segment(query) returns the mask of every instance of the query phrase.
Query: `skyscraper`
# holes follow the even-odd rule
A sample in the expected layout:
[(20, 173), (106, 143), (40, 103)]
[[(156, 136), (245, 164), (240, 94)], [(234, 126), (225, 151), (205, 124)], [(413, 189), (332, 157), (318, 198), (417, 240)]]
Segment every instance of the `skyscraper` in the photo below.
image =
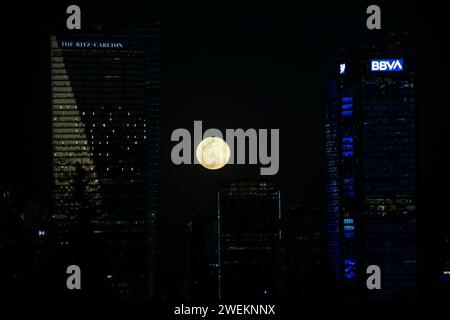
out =
[(159, 109), (159, 33), (157, 29), (128, 33), (56, 34), (51, 37), (52, 129), (53, 204), (52, 211), (55, 249), (63, 267), (69, 264), (80, 264), (86, 267), (87, 281), (95, 281), (91, 288), (102, 287), (104, 295), (129, 298), (147, 298), (154, 294), (157, 204)]
[[(337, 81), (329, 82), (326, 119), (327, 214), (328, 218), (328, 251), (337, 280), (347, 297), (391, 298), (413, 296), (416, 289), (416, 255), (415, 234), (416, 212), (415, 124), (414, 79), (410, 59), (402, 43), (396, 39), (387, 45), (374, 48), (348, 51), (343, 55)], [(378, 265), (381, 269), (382, 290), (367, 290), (366, 285), (366, 268), (370, 265)]]
[(299, 204), (294, 204), (286, 209), (286, 214), (284, 218), (284, 228), (285, 234), (283, 237), (284, 247), (286, 248), (287, 280), (286, 279), (287, 295), (290, 297), (310, 297), (319, 295), (322, 281), (326, 281), (322, 277), (321, 267), (322, 263), (321, 258), (321, 238), (322, 214), (320, 209), (316, 208), (312, 209), (303, 207)]
[(218, 231), (219, 239), (219, 290), (221, 299), (240, 298), (252, 299), (277, 296), (277, 280), (279, 265), (279, 250), (281, 233), (279, 223), (281, 218), (280, 203), (280, 193), (272, 181), (257, 180), (239, 180), (223, 184), (219, 193)]
[(188, 249), (188, 275), (189, 297), (193, 300), (206, 301), (217, 300), (217, 291), (218, 286), (217, 277), (218, 266), (217, 229), (217, 220), (202, 218), (195, 216), (188, 223), (188, 241), (187, 245)]

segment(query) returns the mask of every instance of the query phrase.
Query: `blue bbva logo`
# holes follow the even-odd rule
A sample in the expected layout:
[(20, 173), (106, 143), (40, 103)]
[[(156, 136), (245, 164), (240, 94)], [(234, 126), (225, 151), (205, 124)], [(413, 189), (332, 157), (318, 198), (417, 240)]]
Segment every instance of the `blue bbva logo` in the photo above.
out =
[(377, 72), (388, 71), (393, 72), (391, 71), (399, 72), (403, 71), (403, 59), (372, 59), (371, 62), (371, 71), (373, 72)]

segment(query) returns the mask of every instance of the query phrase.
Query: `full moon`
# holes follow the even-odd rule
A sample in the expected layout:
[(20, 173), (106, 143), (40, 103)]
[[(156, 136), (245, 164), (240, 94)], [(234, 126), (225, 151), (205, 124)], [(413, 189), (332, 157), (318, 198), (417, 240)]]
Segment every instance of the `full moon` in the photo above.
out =
[(230, 158), (230, 148), (226, 142), (222, 139), (218, 137), (207, 137), (201, 141), (197, 147), (196, 152), (196, 156), (199, 163), (204, 167), (208, 169), (213, 170), (219, 169), (226, 165)]

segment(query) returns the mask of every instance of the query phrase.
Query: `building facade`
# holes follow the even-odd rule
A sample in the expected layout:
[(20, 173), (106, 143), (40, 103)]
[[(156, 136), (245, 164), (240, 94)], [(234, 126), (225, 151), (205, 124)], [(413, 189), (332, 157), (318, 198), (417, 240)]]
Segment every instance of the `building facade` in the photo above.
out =
[(237, 180), (222, 185), (219, 193), (218, 216), (218, 225), (219, 299), (234, 299), (238, 298), (253, 299), (278, 296), (278, 286), (280, 255), (279, 249), (281, 240), (280, 222), (281, 218), (280, 193), (275, 184), (269, 181), (257, 180)]
[(298, 203), (290, 206), (286, 209), (286, 213), (284, 217), (284, 223), (283, 249), (285, 250), (286, 278), (284, 282), (287, 297), (292, 298), (317, 297), (321, 295), (322, 282), (326, 282), (325, 276), (322, 270), (323, 261), (322, 260), (322, 235), (321, 233), (323, 216), (322, 211), (318, 208), (306, 208)]
[(106, 296), (133, 298), (148, 298), (154, 295), (157, 208), (159, 109), (159, 33), (157, 28), (140, 32), (114, 34), (110, 33), (76, 34), (54, 34), (51, 38), (52, 152), (53, 184), (53, 198), (52, 215), (54, 248), (61, 264), (80, 264), (87, 269), (87, 287), (100, 288)]
[(194, 217), (188, 222), (187, 229), (188, 239), (187, 243), (188, 279), (188, 299), (200, 301), (217, 301), (218, 280), (217, 282), (218, 272), (217, 222), (215, 219), (209, 219), (198, 217)]
[[(395, 43), (383, 47), (348, 51), (343, 55), (337, 80), (328, 84), (325, 134), (326, 138), (327, 208), (328, 254), (339, 286), (347, 297), (390, 298), (401, 298), (416, 295), (416, 250), (415, 237), (416, 215), (416, 157), (414, 85), (414, 75), (404, 46)], [(371, 265), (377, 265), (381, 268), (382, 290), (368, 290), (366, 286), (366, 268)]]

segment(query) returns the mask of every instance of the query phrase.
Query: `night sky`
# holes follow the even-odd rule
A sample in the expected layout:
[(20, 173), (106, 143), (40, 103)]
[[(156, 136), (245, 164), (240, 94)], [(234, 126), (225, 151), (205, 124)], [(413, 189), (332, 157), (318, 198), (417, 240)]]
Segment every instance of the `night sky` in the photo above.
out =
[[(449, 56), (445, 48), (449, 29), (442, 4), (415, 5), (411, 0), (386, 4), (376, 2), (382, 9), (382, 31), (368, 31), (365, 26), (367, 6), (373, 1), (351, 3), (314, 1), (296, 6), (270, 5), (232, 5), (227, 2), (176, 5), (136, 4), (126, 1), (119, 4), (73, 2), (80, 5), (82, 12), (82, 27), (94, 24), (116, 27), (145, 26), (159, 16), (161, 31), (161, 158), (159, 222), (160, 226), (160, 282), (164, 287), (175, 291), (182, 287), (185, 274), (186, 224), (191, 217), (198, 214), (208, 218), (215, 215), (217, 183), (221, 178), (258, 177), (260, 166), (229, 166), (217, 171), (207, 171), (201, 166), (174, 166), (170, 160), (170, 151), (175, 144), (170, 141), (171, 132), (178, 127), (193, 130), (193, 120), (202, 120), (205, 128), (280, 128), (280, 169), (278, 173), (284, 204), (300, 203), (307, 207), (324, 207), (324, 144), (323, 140), (324, 112), (324, 83), (337, 75), (339, 49), (343, 47), (361, 47), (391, 31), (410, 33), (415, 44), (418, 122), (419, 216), (418, 231), (423, 267), (431, 269), (435, 259), (429, 249), (438, 246), (440, 235), (449, 229), (447, 198), (449, 177), (447, 156), (449, 112), (448, 92)], [(65, 26), (65, 9), (71, 2), (55, 5), (35, 3), (26, 7), (23, 3), (2, 5), (1, 13), (3, 54), (1, 72), (2, 99), (0, 117), (2, 144), (1, 173), (18, 181), (20, 194), (25, 200), (49, 198), (51, 178), (51, 130), (48, 25)]]

